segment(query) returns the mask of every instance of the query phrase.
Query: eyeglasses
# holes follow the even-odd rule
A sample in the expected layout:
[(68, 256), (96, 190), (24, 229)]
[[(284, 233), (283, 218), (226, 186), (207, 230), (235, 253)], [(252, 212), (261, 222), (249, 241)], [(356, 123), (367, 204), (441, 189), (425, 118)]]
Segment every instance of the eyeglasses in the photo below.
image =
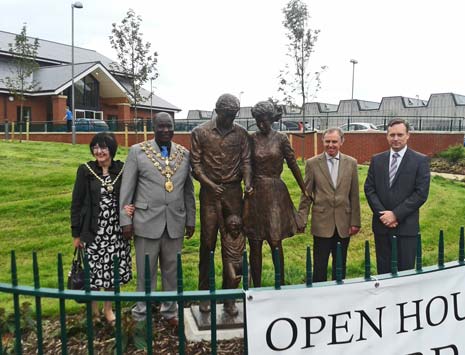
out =
[(109, 148), (107, 147), (101, 147), (97, 145), (93, 146), (92, 149), (93, 151), (97, 151), (99, 150), (103, 152), (108, 152), (109, 150)]

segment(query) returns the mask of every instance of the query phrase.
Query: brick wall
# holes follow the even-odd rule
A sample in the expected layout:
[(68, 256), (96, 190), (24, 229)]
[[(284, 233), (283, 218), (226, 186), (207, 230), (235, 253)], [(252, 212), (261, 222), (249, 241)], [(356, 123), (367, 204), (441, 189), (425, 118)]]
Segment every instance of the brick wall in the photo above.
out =
[[(31, 141), (44, 141), (53, 142), (72, 143), (72, 137), (71, 133), (64, 132), (62, 133), (37, 133), (30, 133), (29, 137)], [(190, 133), (186, 132), (187, 133), (176, 133), (173, 139), (173, 141), (184, 146), (190, 150)], [(88, 144), (96, 133), (76, 132), (76, 144)], [(144, 141), (144, 136), (142, 132), (137, 134), (130, 132), (128, 135), (128, 146)], [(117, 132), (115, 135), (120, 146), (125, 146), (125, 139), (124, 132)], [(147, 135), (147, 139), (153, 139), (153, 132), (149, 132)], [(4, 133), (0, 131), (0, 140), (4, 140)], [(15, 132), (15, 140), (19, 138), (19, 133)], [(10, 133), (10, 140), (11, 138), (11, 131)]]
[[(49, 114), (55, 123), (65, 124), (63, 118), (66, 113), (66, 96), (57, 95), (53, 96), (25, 97), (24, 106), (31, 107), (32, 116), (31, 121), (42, 122), (47, 121), (47, 106), (50, 106), (51, 111)], [(119, 121), (128, 120), (129, 122), (134, 115), (134, 109), (131, 108), (126, 98), (100, 98), (101, 109), (104, 113), (103, 119), (107, 122), (109, 115), (117, 116)], [(17, 113), (17, 107), (19, 107), (19, 100), (9, 101), (10, 94), (0, 93), (0, 124), (6, 120), (10, 121), (16, 121)], [(150, 109), (138, 109), (138, 117), (146, 119), (150, 119)], [(153, 108), (152, 116), (161, 111)], [(176, 115), (172, 112), (168, 113), (173, 117)]]
[[(34, 98), (26, 97), (23, 106), (26, 107), (31, 107), (31, 116), (32, 121), (46, 121), (47, 117), (47, 105), (50, 101), (50, 97), (35, 97)], [(16, 122), (17, 118), (17, 108), (21, 106), (18, 98), (11, 102), (8, 98), (12, 95), (6, 94), (0, 94), (0, 122), (4, 122), (5, 120), (12, 121)], [(64, 109), (60, 117), (63, 118), (65, 114)]]
[[(344, 153), (354, 157), (360, 163), (369, 162), (372, 155), (387, 150), (388, 146), (385, 132), (351, 132), (345, 134), (345, 140), (341, 150)], [(456, 132), (411, 132), (408, 144), (409, 147), (417, 151), (432, 157), (437, 153), (446, 149), (450, 146), (463, 144), (464, 133)], [(305, 157), (308, 158), (315, 154), (314, 140), (315, 134), (311, 133), (305, 135)], [(303, 149), (302, 144), (303, 139), (301, 134), (290, 134), (289, 136), (297, 156), (301, 158)], [(317, 154), (323, 153), (322, 133), (317, 133)]]
[[(369, 162), (372, 155), (387, 150), (388, 146), (385, 132), (355, 132), (345, 134), (345, 141), (341, 149), (342, 152), (351, 156), (357, 159), (359, 163)], [(456, 132), (411, 132), (409, 142), (409, 147), (422, 153), (431, 156), (453, 145), (463, 145), (464, 133)], [(71, 143), (71, 133), (30, 133), (30, 140), (37, 141), (47, 141)], [(298, 158), (302, 156), (303, 145), (302, 144), (304, 136), (301, 134), (290, 134), (289, 138)], [(308, 158), (315, 154), (315, 149), (314, 142), (315, 134), (309, 133), (305, 135), (305, 157)], [(190, 133), (176, 133), (173, 140), (189, 149), (190, 149)], [(89, 133), (77, 132), (75, 141), (79, 144), (88, 144), (95, 133)], [(129, 146), (144, 140), (143, 132), (136, 134), (132, 132), (128, 134), (128, 142)], [(317, 145), (317, 154), (323, 153), (322, 136), (319, 132), (316, 139)], [(125, 142), (124, 132), (115, 133), (119, 145), (124, 146)], [(147, 138), (152, 139), (154, 134), (149, 131)], [(4, 139), (4, 134), (0, 132), (0, 139)]]

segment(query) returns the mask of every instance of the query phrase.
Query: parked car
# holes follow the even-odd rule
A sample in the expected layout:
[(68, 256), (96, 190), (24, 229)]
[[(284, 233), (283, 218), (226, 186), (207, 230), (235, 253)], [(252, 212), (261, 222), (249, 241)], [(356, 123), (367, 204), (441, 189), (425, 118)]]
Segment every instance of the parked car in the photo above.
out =
[(301, 130), (298, 122), (290, 121), (279, 121), (273, 123), (273, 127), (275, 130), (284, 131), (297, 131), (297, 132)]
[[(277, 131), (293, 132), (297, 132), (301, 131), (301, 129), (299, 123), (294, 121), (279, 121), (272, 124), (272, 128)], [(258, 130), (256, 123), (252, 123), (248, 126), (247, 130), (250, 132), (253, 132)], [(306, 123), (306, 130), (307, 132), (312, 131), (311, 126), (310, 124)]]
[(90, 132), (103, 131), (107, 131), (110, 129), (109, 128), (108, 124), (104, 121), (99, 119), (87, 118), (77, 118), (75, 121), (76, 131)]
[(339, 127), (340, 128), (345, 132), (352, 131), (379, 131), (378, 127), (371, 123), (359, 122), (351, 122), (353, 123), (345, 124)]

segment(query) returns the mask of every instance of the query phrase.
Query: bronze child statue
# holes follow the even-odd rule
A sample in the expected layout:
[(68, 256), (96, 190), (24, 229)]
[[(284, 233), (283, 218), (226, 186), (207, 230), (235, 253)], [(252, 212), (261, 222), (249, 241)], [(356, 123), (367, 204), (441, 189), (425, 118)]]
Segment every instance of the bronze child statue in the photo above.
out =
[[(242, 258), (245, 247), (245, 236), (242, 227), (242, 219), (234, 214), (227, 217), (224, 228), (221, 228), (222, 260), (224, 272), (224, 283), (227, 289), (233, 289), (237, 288), (243, 275), (242, 264)], [(238, 314), (238, 310), (235, 304), (234, 300), (225, 300), (224, 307), (225, 312), (231, 316), (235, 316)]]

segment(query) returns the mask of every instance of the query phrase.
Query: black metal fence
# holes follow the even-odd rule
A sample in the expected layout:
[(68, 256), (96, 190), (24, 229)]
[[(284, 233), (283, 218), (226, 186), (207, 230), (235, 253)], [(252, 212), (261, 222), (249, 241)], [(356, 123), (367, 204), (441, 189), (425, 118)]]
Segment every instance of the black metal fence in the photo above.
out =
[[(210, 321), (211, 325), (211, 345), (209, 353), (217, 354), (217, 328), (216, 317), (218, 300), (231, 299), (244, 299), (245, 291), (249, 289), (247, 255), (244, 251), (243, 262), (242, 289), (228, 290), (215, 290), (215, 270), (213, 253), (211, 253), (209, 283), (210, 287), (209, 291), (183, 291), (183, 273), (181, 257), (178, 253), (177, 266), (177, 274), (178, 286), (176, 292), (151, 292), (149, 261), (147, 255), (145, 262), (145, 292), (121, 292), (117, 257), (114, 261), (115, 288), (113, 292), (91, 291), (89, 267), (85, 259), (85, 286), (83, 291), (66, 290), (63, 271), (62, 254), (57, 255), (57, 288), (41, 288), (37, 255), (33, 251), (33, 286), (19, 285), (17, 272), (15, 251), (11, 251), (11, 283), (0, 283), (0, 292), (13, 295), (14, 321), (14, 354), (22, 354), (22, 336), (20, 314), (20, 296), (32, 296), (35, 300), (35, 330), (37, 337), (37, 354), (44, 354), (41, 302), (43, 298), (58, 299), (61, 348), (61, 354), (68, 354), (67, 342), (68, 344), (65, 300), (76, 300), (86, 303), (86, 327), (87, 349), (88, 354), (94, 354), (94, 337), (91, 301), (111, 301), (115, 303), (115, 311), (116, 315), (114, 347), (116, 354), (123, 354), (122, 302), (127, 301), (131, 302), (142, 301), (147, 303), (146, 332), (147, 354), (153, 354), (152, 342), (153, 338), (152, 310), (151, 306), (154, 302), (175, 301), (178, 305), (179, 326), (178, 331), (178, 350), (180, 354), (184, 354), (186, 349), (186, 340), (184, 330), (184, 306), (186, 302), (199, 301), (210, 301), (211, 307)], [(391, 273), (378, 278), (389, 278), (422, 273), (446, 268), (444, 254), (444, 236), (442, 231), (439, 232), (437, 265), (425, 268), (423, 264), (421, 234), (417, 239), (417, 253), (415, 270), (399, 272), (397, 266), (397, 242), (396, 237), (392, 237), (392, 248)], [(336, 281), (326, 282), (326, 285), (338, 284), (342, 286), (347, 283), (372, 280), (369, 242), (365, 241), (365, 257), (364, 274), (362, 279), (342, 280), (342, 257), (340, 244), (338, 247), (336, 259)], [(312, 264), (310, 247), (306, 249), (305, 285), (283, 286), (279, 283), (281, 279), (278, 253), (276, 249), (273, 254), (275, 268), (274, 289), (278, 290), (288, 287), (312, 287)], [(460, 227), (460, 232), (457, 264), (451, 266), (465, 266), (465, 255), (464, 228)], [(247, 353), (247, 337), (246, 308), (244, 303), (244, 352)], [(0, 333), (0, 355), (6, 354), (2, 341), (3, 334)]]
[[(305, 121), (300, 116), (284, 117), (281, 121), (276, 123), (274, 129), (284, 131), (311, 131), (316, 130), (320, 131), (330, 127), (340, 127), (348, 131), (367, 130), (368, 126), (361, 124), (369, 124), (376, 129), (381, 131), (386, 130), (389, 121), (393, 116), (337, 116), (329, 115), (311, 116), (305, 117)], [(153, 129), (152, 120), (143, 118), (123, 121), (115, 120), (105, 121), (95, 120), (97, 123), (77, 122), (76, 127), (76, 132), (92, 132), (106, 130), (117, 132), (127, 131), (141, 133), (145, 130), (150, 133)], [(465, 131), (465, 117), (427, 116), (394, 116), (407, 119), (413, 131)], [(67, 132), (66, 122), (38, 121), (25, 122), (21, 123), (13, 121), (0, 122), (0, 132), (8, 135), (28, 132), (56, 132), (60, 133)], [(207, 120), (197, 119), (175, 119), (175, 132), (190, 132), (194, 128)], [(257, 127), (255, 121), (252, 117), (239, 117), (234, 121), (249, 131), (256, 131)]]

